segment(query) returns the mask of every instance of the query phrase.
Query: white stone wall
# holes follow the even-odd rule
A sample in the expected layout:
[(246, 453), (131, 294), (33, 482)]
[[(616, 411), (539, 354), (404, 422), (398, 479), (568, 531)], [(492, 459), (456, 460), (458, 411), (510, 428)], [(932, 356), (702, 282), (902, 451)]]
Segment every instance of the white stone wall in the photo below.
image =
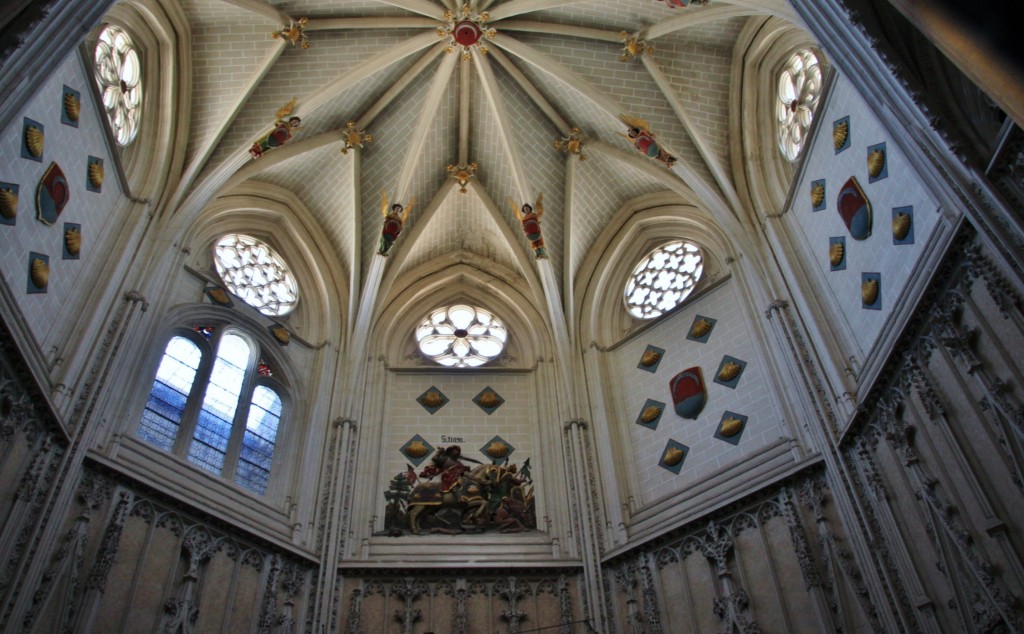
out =
[[(79, 304), (106, 282), (96, 277), (122, 225), (117, 212), (124, 204), (102, 129), (102, 111), (98, 111), (89, 94), (92, 78), (84, 73), (76, 51), (50, 77), (37, 79), (39, 87), (35, 97), (13, 120), (0, 136), (0, 182), (18, 184), (20, 188), (15, 226), (0, 225), (0, 257), (3, 281), (16, 301), (40, 348), (47, 349), (62, 342), (51, 340), (60, 336), (60, 325), (69, 319), (77, 320)], [(71, 198), (54, 225), (48, 226), (37, 220), (36, 195), (40, 180), (52, 162), (59, 164), (68, 182)], [(41, 162), (21, 157), (22, 128), (25, 117), (43, 124), (45, 137), (44, 152)], [(50, 276), (46, 293), (27, 294), (30, 252), (49, 255)], [(61, 124), (64, 84), (81, 93), (81, 113), (78, 128)], [(79, 259), (62, 259), (65, 223), (81, 224), (82, 244)], [(105, 176), (101, 194), (86, 190), (88, 156), (103, 158)]]
[[(819, 131), (807, 151), (806, 166), (796, 188), (792, 203), (783, 219), (798, 248), (797, 258), (805, 264), (821, 293), (808, 288), (805, 292), (818, 298), (834, 321), (850, 338), (850, 353), (862, 359), (873, 346), (901, 299), (901, 294), (940, 220), (940, 205), (926, 189), (913, 166), (913, 159), (884, 129), (872, 111), (872, 102), (858, 94), (849, 81), (839, 75), (834, 90), (819, 114)], [(837, 195), (849, 176), (856, 177), (873, 210), (872, 234), (865, 240), (853, 240), (837, 210)], [(914, 245), (893, 245), (892, 208), (914, 206)], [(881, 311), (862, 308), (860, 286), (863, 272), (881, 273)], [(867, 149), (882, 142), (886, 144), (888, 177), (870, 183), (867, 168)], [(846, 237), (846, 270), (831, 271), (828, 257), (829, 237)], [(837, 154), (833, 147), (832, 122), (850, 116), (850, 146)], [(822, 179), (826, 181), (825, 209), (813, 213), (810, 197), (811, 182)]]
[[(394, 372), (389, 375), (388, 400), (384, 409), (381, 470), (378, 476), (382, 492), (387, 489), (387, 483), (395, 474), (406, 471), (408, 461), (399, 450), (414, 435), (419, 434), (434, 447), (460, 444), (463, 455), (488, 463), (490, 459), (478, 450), (498, 434), (516, 449), (509, 462), (520, 465), (530, 457), (534, 479), (558, 477), (555, 473), (544, 473), (538, 450), (538, 405), (534, 373), (453, 373)], [(505, 403), (489, 416), (471, 400), (488, 385), (504, 399)], [(415, 399), (433, 385), (451, 400), (440, 409), (431, 415)], [(416, 469), (417, 473), (429, 463), (429, 457)], [(379, 502), (382, 518), (384, 501), (382, 494)], [(444, 437), (454, 437), (462, 440), (457, 442), (447, 441)]]
[[(645, 505), (685, 490), (715, 472), (748, 459), (785, 434), (783, 423), (770, 396), (771, 382), (732, 282), (726, 283), (669, 316), (652, 328), (637, 335), (608, 356), (609, 374), (616, 375), (617, 420), (608, 421), (610, 426), (628, 430), (629, 448), (639, 490), (632, 493)], [(683, 370), (695, 366), (701, 367), (707, 391), (707, 401), (697, 420), (684, 419), (674, 412), (669, 385), (670, 379)], [(716, 438), (714, 434), (726, 410), (747, 416), (748, 420), (737, 446)], [(715, 383), (714, 377), (725, 354), (748, 362), (735, 389)], [(690, 447), (678, 476), (658, 465), (670, 438)], [(655, 431), (635, 422), (648, 398), (666, 403), (665, 410)], [(718, 320), (706, 344), (685, 339), (697, 314)], [(663, 348), (665, 353), (655, 374), (636, 368), (648, 344)]]

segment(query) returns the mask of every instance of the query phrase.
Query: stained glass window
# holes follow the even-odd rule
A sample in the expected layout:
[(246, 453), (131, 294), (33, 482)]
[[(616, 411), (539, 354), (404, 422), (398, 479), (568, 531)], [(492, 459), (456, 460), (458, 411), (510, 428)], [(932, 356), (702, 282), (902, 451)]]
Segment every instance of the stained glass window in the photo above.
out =
[(235, 478), (237, 483), (246, 488), (261, 494), (266, 490), (282, 407), (282, 400), (274, 390), (266, 386), (260, 385), (254, 391), (244, 434)]
[(221, 473), (246, 370), (251, 352), (248, 343), (239, 335), (227, 334), (222, 338), (188, 454), (189, 461), (215, 473)]
[(626, 285), (624, 297), (627, 308), (632, 315), (640, 319), (653, 319), (672, 309), (680, 303), (693, 291), (703, 272), (703, 259), (699, 248), (691, 243), (679, 240), (661, 246), (641, 260), (634, 269)]
[(776, 116), (779, 147), (784, 156), (791, 161), (797, 158), (802, 148), (820, 98), (823, 86), (823, 73), (817, 57), (810, 49), (804, 49), (793, 54), (780, 73), (778, 81), (778, 96), (776, 104)]
[(196, 344), (184, 337), (176, 336), (171, 339), (166, 348), (150, 393), (137, 434), (141, 438), (165, 450), (171, 450), (177, 435), (183, 413), (203, 354)]
[[(165, 350), (137, 431), (140, 438), (162, 449), (186, 458), (194, 465), (234, 481), (244, 488), (263, 495), (267, 490), (275, 444), (282, 413), (282, 396), (268, 383), (273, 382), (269, 364), (258, 355), (259, 350), (237, 330), (208, 327), (193, 327), (194, 332), (210, 342), (182, 335), (172, 337)], [(204, 354), (213, 354), (212, 362), (203, 363)], [(189, 407), (190, 399), (196, 403)]]
[(290, 313), (298, 302), (298, 288), (295, 280), (282, 258), (265, 243), (255, 238), (240, 234), (229, 234), (220, 239), (214, 248), (214, 262), (218, 273), (230, 291), (266, 316), (281, 316)]
[(134, 140), (138, 132), (142, 107), (142, 68), (139, 54), (129, 35), (117, 26), (109, 25), (101, 31), (94, 53), (96, 80), (99, 86), (102, 102), (117, 143), (122, 146), (127, 146)]
[(490, 313), (482, 309), (463, 305), (456, 305), (434, 311), (416, 328), (415, 335), (422, 353), (442, 365), (450, 367), (475, 367), (483, 364), (499, 355), (503, 349), (507, 338), (507, 331), (502, 323)]

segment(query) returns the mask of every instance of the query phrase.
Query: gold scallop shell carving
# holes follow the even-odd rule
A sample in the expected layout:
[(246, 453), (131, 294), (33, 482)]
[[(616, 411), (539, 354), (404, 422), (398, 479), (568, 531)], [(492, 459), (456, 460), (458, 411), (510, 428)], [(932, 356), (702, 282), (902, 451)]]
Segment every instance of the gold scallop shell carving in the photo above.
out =
[(824, 200), (825, 194), (825, 186), (821, 183), (813, 183), (811, 190), (811, 199), (812, 207), (816, 208), (820, 206)]
[(424, 405), (431, 408), (440, 406), (445, 402), (440, 392), (433, 390), (424, 395), (422, 399), (423, 406)]
[(493, 391), (488, 391), (480, 396), (479, 400), (479, 404), (486, 408), (492, 408), (498, 406), (500, 403), (499, 397)]
[(718, 376), (721, 381), (730, 381), (736, 378), (739, 374), (742, 368), (739, 364), (729, 361), (721, 369)]
[(430, 450), (421, 440), (416, 440), (409, 444), (405, 449), (405, 454), (413, 458), (421, 458), (428, 454)]
[(720, 430), (720, 435), (727, 438), (734, 436), (741, 431), (743, 425), (743, 421), (734, 417), (730, 417), (723, 420)]
[(683, 459), (685, 454), (679, 447), (668, 447), (665, 452), (662, 459), (664, 464), (670, 466), (677, 466)]
[(652, 366), (658, 362), (661, 358), (661, 353), (655, 350), (646, 350), (642, 356), (641, 361), (641, 365), (648, 367)]
[(834, 126), (833, 135), (834, 148), (838, 150), (843, 147), (847, 140), (849, 131), (849, 121), (844, 121)]
[(885, 164), (885, 152), (879, 148), (869, 153), (867, 159), (868, 175), (873, 178), (880, 176)]
[(68, 119), (73, 122), (77, 122), (80, 117), (80, 108), (81, 106), (79, 98), (73, 94), (69, 93), (64, 95), (63, 104), (65, 113)]
[(104, 178), (104, 166), (100, 163), (90, 163), (88, 166), (88, 176), (90, 184), (95, 188), (99, 188), (102, 186)]
[(68, 253), (72, 256), (77, 256), (80, 254), (81, 244), (81, 232), (76, 228), (72, 227), (65, 230), (65, 246)]
[(282, 327), (273, 328), (271, 332), (275, 339), (281, 343), (285, 344), (289, 343), (290, 339), (290, 333), (286, 328)]
[(879, 289), (879, 283), (878, 279), (870, 279), (863, 282), (861, 286), (862, 301), (866, 305), (871, 305), (875, 303), (878, 297)]
[(651, 405), (644, 409), (641, 415), (641, 420), (645, 423), (650, 423), (659, 417), (663, 409), (657, 406)]
[(499, 459), (508, 455), (511, 448), (504, 442), (495, 440), (488, 444), (488, 446), (484, 448), (484, 453), (493, 459)]
[(0, 216), (6, 219), (10, 219), (15, 217), (17, 213), (18, 199), (18, 194), (9, 189), (0, 189)]
[(32, 156), (38, 158), (43, 155), (44, 141), (44, 132), (32, 125), (26, 127), (25, 132), (25, 140), (26, 146)]
[(710, 332), (712, 328), (712, 323), (706, 319), (702, 318), (693, 324), (690, 333), (690, 337), (697, 339), (702, 338)]
[(829, 261), (832, 266), (839, 266), (843, 261), (845, 250), (844, 244), (841, 242), (835, 242), (830, 245), (829, 250)]
[(911, 219), (908, 213), (898, 212), (896, 216), (893, 219), (892, 224), (893, 236), (898, 240), (902, 240), (906, 238), (909, 233), (911, 225)]
[(33, 258), (31, 265), (31, 279), (33, 284), (38, 288), (42, 289), (47, 288), (50, 271), (48, 263), (39, 258)]

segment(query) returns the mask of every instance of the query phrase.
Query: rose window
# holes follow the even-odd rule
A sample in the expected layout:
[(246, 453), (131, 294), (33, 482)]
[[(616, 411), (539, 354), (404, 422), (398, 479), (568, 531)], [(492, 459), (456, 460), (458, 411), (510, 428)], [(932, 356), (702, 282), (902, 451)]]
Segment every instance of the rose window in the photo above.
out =
[(626, 285), (624, 296), (625, 302), (630, 313), (640, 319), (653, 319), (672, 309), (685, 299), (694, 289), (703, 272), (703, 259), (699, 248), (694, 244), (683, 241), (676, 241), (660, 247), (645, 257), (635, 268)]
[(120, 146), (127, 146), (135, 139), (139, 126), (142, 103), (141, 64), (138, 52), (131, 39), (126, 32), (115, 26), (107, 26), (100, 34), (95, 50), (95, 60), (96, 76), (105, 110), (116, 140)]
[(298, 290), (296, 282), (282, 258), (265, 243), (252, 237), (238, 234), (229, 234), (220, 239), (214, 250), (214, 262), (218, 273), (229, 290), (245, 302), (267, 316), (282, 316), (292, 311), (298, 300)]
[(493, 359), (503, 350), (507, 337), (507, 331), (503, 324), (487, 311), (465, 305), (457, 305), (433, 311), (416, 329), (415, 336), (422, 353), (442, 365), (450, 367), (477, 367)]
[(811, 50), (805, 49), (793, 54), (781, 72), (778, 81), (778, 100), (776, 104), (776, 113), (779, 147), (784, 156), (791, 161), (796, 159), (800, 152), (812, 122), (815, 110), (820, 98), (823, 85), (822, 71), (817, 57)]

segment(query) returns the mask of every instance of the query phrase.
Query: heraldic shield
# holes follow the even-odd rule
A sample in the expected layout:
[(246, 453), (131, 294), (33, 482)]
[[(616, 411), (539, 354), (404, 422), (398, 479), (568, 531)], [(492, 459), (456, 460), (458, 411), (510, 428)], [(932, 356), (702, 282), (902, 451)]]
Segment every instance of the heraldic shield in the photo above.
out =
[(66, 177), (57, 163), (53, 162), (47, 169), (39, 183), (37, 190), (37, 210), (39, 220), (48, 225), (54, 224), (68, 202), (70, 197), (70, 190)]
[(841, 189), (837, 199), (837, 209), (849, 231), (852, 237), (857, 240), (864, 240), (872, 234), (872, 212), (870, 204), (855, 177), (851, 176)]
[(681, 372), (670, 380), (670, 388), (676, 413), (683, 418), (692, 419), (697, 419), (705, 404), (707, 393), (700, 367), (692, 367)]

